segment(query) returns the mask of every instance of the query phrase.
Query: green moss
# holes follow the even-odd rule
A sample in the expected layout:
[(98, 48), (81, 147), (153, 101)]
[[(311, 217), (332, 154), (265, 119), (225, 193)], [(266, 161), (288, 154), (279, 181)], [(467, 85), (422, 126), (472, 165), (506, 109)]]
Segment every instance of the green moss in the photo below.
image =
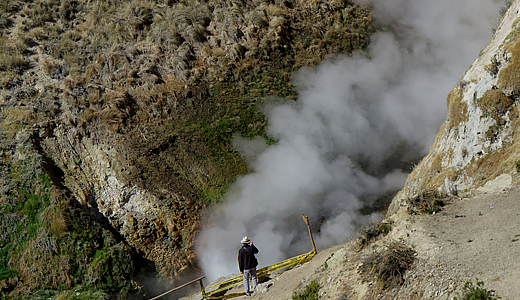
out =
[[(121, 300), (131, 293), (136, 293), (132, 280), (136, 270), (134, 265), (133, 250), (126, 246), (118, 244), (109, 232), (103, 229), (76, 203), (71, 203), (52, 186), (47, 175), (41, 173), (39, 158), (29, 149), (19, 149), (26, 155), (26, 159), (12, 162), (2, 176), (10, 179), (9, 186), (3, 186), (4, 192), (3, 199), (0, 203), (0, 280), (16, 277), (18, 279), (4, 287), (9, 291), (23, 286), (24, 291), (38, 294), (38, 291), (46, 291), (70, 289), (76, 286), (80, 289), (103, 289), (108, 294), (119, 294)], [(5, 296), (4, 291), (0, 289), (0, 294)], [(52, 228), (57, 229), (52, 235)]]
[(1, 248), (0, 251), (0, 280), (2, 280), (10, 278), (18, 275), (18, 273), (14, 270), (12, 268), (8, 267), (8, 265), (10, 258), (9, 252), (13, 246), (13, 243), (9, 243)]

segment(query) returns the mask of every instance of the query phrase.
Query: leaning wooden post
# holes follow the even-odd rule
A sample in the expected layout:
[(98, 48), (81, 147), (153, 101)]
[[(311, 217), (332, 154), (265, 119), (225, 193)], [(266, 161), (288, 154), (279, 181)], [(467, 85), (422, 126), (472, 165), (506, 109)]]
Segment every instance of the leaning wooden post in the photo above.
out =
[(308, 217), (302, 214), (303, 221), (305, 222), (308, 228), (308, 230), (313, 247), (314, 251), (317, 253), (315, 244), (312, 234), (310, 226), (308, 221)]
[(201, 293), (204, 299), (205, 295), (205, 290), (202, 279), (205, 277), (201, 277), (199, 280), (199, 281), (201, 288)]

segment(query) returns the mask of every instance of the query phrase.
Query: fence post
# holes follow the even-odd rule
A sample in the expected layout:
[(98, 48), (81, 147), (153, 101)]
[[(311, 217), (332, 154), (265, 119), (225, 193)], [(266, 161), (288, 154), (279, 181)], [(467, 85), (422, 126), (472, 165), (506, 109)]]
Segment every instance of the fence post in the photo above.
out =
[(205, 290), (202, 279), (205, 277), (201, 277), (199, 280), (199, 281), (201, 288), (201, 292), (204, 299), (205, 294)]
[(315, 244), (312, 234), (310, 226), (308, 221), (308, 217), (303, 214), (302, 215), (303, 221), (305, 222), (308, 228), (308, 230), (313, 247), (313, 248), (316, 252), (317, 253)]

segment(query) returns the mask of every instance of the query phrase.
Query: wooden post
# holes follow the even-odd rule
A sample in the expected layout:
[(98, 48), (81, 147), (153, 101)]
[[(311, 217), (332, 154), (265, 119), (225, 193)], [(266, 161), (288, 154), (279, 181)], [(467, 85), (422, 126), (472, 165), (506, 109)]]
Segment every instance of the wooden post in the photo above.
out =
[(313, 239), (313, 238), (310, 226), (308, 221), (308, 217), (302, 214), (303, 221), (305, 222), (308, 228), (308, 230), (313, 247), (313, 248), (316, 252), (317, 254), (315, 243)]
[(157, 296), (150, 299), (148, 300), (153, 300), (158, 299), (168, 294), (185, 287), (199, 280), (202, 287), (202, 279), (206, 277), (204, 276), (201, 277), (196, 279), (195, 279), (182, 285), (172, 289), (162, 294)]
[(205, 290), (202, 279), (205, 277), (201, 277), (200, 279), (199, 277), (199, 281), (201, 288), (201, 292), (204, 299), (205, 294)]

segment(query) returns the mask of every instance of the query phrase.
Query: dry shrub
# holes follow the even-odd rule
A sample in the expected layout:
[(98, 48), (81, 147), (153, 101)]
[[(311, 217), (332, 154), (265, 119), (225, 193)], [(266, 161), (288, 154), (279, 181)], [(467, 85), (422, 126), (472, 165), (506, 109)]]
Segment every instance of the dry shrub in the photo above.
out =
[(59, 237), (63, 236), (67, 231), (68, 227), (66, 221), (62, 218), (56, 218), (52, 220), (50, 228), (50, 231), (54, 236)]
[(442, 206), (444, 206), (447, 195), (439, 192), (435, 190), (425, 190), (425, 191), (413, 198), (409, 199), (410, 204), (411, 204), (410, 208), (411, 212), (415, 213), (419, 212), (423, 212), (431, 214), (441, 210)]
[(283, 16), (285, 13), (283, 8), (277, 5), (271, 4), (266, 8), (266, 11), (269, 15), (274, 16)]
[(185, 31), (183, 32), (185, 33), (184, 38), (192, 44), (196, 43), (197, 42), (205, 42), (207, 33), (205, 27), (201, 24), (194, 24), (188, 27), (187, 27)]
[(374, 241), (381, 235), (386, 236), (390, 232), (391, 228), (391, 223), (383, 221), (373, 223), (368, 226), (363, 228), (359, 231), (358, 242), (359, 251), (360, 250), (371, 244)]
[(391, 289), (403, 285), (405, 272), (410, 269), (413, 264), (415, 257), (415, 251), (403, 242), (393, 241), (383, 249), (372, 253), (362, 259), (362, 264), (359, 270), (364, 277), (364, 281), (375, 281), (381, 289)]
[(34, 120), (34, 112), (30, 109), (25, 106), (18, 106), (12, 107), (13, 106), (2, 109), (5, 117), (4, 121), (0, 123), (0, 128), (4, 133), (6, 138), (14, 138), (16, 134), (24, 125), (29, 124)]
[(234, 44), (233, 44), (226, 46), (225, 51), (226, 53), (226, 57), (230, 59), (231, 60), (235, 60), (235, 61), (243, 57), (243, 56), (247, 50), (245, 47), (237, 43), (236, 43)]
[(25, 58), (24, 53), (27, 47), (24, 42), (17, 40), (14, 42), (10, 42), (8, 38), (0, 36), (0, 71), (11, 71), (18, 74), (22, 74), (27, 69), (31, 68), (30, 62)]
[(253, 24), (254, 25), (261, 28), (267, 27), (268, 23), (265, 13), (256, 11), (251, 11), (249, 14), (249, 19)]

